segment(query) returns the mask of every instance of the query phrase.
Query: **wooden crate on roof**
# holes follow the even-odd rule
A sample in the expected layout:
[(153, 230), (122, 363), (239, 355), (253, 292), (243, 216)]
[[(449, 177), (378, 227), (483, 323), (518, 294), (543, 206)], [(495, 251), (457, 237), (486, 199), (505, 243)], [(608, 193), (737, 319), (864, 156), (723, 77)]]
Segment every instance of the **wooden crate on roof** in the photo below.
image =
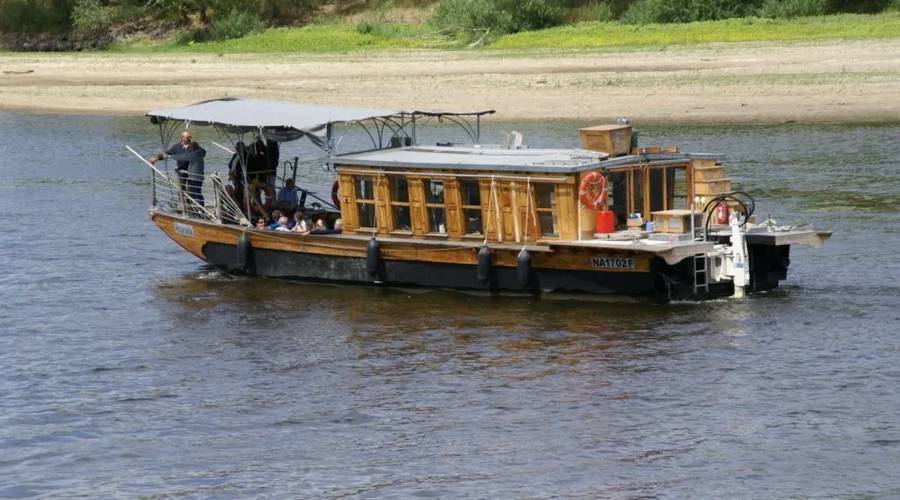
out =
[(581, 146), (585, 149), (604, 152), (612, 156), (619, 156), (628, 154), (631, 148), (632, 133), (632, 129), (631, 125), (600, 125), (580, 129)]

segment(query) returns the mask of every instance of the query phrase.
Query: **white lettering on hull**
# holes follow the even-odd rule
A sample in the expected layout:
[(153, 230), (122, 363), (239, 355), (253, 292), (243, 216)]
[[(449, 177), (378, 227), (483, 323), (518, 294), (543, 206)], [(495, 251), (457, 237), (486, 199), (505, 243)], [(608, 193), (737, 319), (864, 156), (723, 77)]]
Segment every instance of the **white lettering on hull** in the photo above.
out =
[(189, 225), (177, 222), (175, 222), (174, 227), (176, 233), (183, 236), (190, 237), (194, 237), (193, 227)]

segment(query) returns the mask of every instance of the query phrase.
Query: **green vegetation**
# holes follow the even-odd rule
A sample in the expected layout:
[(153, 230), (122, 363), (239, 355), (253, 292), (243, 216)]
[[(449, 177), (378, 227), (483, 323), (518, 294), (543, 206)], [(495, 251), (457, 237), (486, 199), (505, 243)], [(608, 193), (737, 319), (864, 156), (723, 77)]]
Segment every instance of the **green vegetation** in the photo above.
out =
[[(736, 19), (678, 24), (627, 25), (613, 22), (586, 22), (573, 25), (507, 35), (498, 38), (490, 47), (497, 49), (585, 49), (663, 46), (699, 43), (759, 41), (796, 41), (826, 39), (900, 38), (900, 12), (875, 15), (844, 15), (801, 18), (790, 21), (755, 18)], [(276, 53), (299, 52), (317, 53), (398, 48), (443, 48), (458, 47), (453, 38), (435, 32), (425, 24), (397, 24), (361, 23), (356, 26), (345, 24), (310, 25), (300, 28), (275, 28), (236, 39), (183, 45), (171, 42), (160, 44), (137, 43), (112, 46), (112, 50), (134, 52), (153, 52), (184, 51), (215, 53)]]
[(433, 24), (442, 28), (456, 30), (468, 39), (483, 38), (506, 33), (541, 29), (561, 24), (564, 18), (563, 9), (559, 2), (553, 2), (546, 0), (441, 0), (432, 20)]
[[(900, 0), (257, 0), (0, 0), (0, 33), (56, 34), (62, 40), (71, 33), (88, 40), (86, 47), (101, 47), (113, 42), (109, 49), (121, 51), (291, 52), (342, 52), (362, 49), (460, 47), (490, 46), (496, 48), (587, 48), (662, 45), (730, 41), (900, 37)], [(388, 16), (400, 7), (420, 13), (413, 23)]]
[(72, 2), (65, 0), (40, 1), (32, 0), (0, 0), (0, 32), (26, 32), (30, 33), (43, 32), (58, 32), (67, 30), (71, 24)]
[(351, 24), (326, 24), (324, 25), (310, 25), (300, 28), (274, 28), (258, 33), (253, 33), (238, 39), (204, 42), (149, 44), (145, 43), (113, 45), (110, 49), (121, 52), (156, 52), (183, 51), (213, 53), (271, 53), (304, 52), (308, 53), (347, 52), (364, 49), (408, 48), (429, 48), (438, 46), (441, 39), (425, 36), (417, 37), (417, 34), (426, 35), (427, 28), (422, 25), (391, 25), (370, 32), (363, 32)]
[(887, 13), (876, 15), (858, 15), (850, 14), (801, 18), (790, 20), (755, 18), (734, 19), (676, 24), (653, 24), (640, 26), (611, 23), (590, 22), (538, 31), (517, 33), (502, 37), (492, 44), (491, 48), (504, 49), (559, 48), (572, 49), (592, 49), (610, 47), (631, 47), (676, 45), (698, 43), (758, 41), (795, 41), (825, 39), (900, 38), (900, 13)]

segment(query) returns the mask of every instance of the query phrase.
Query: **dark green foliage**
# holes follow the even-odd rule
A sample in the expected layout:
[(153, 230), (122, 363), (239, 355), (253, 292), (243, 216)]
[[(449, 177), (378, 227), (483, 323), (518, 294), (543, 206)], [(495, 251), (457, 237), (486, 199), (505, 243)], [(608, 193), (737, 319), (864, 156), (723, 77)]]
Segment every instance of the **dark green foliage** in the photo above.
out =
[[(485, 40), (508, 33), (546, 28), (574, 20), (621, 21), (637, 24), (685, 22), (754, 16), (785, 18), (846, 12), (874, 13), (889, 9), (900, 9), (900, 0), (255, 0), (0, 0), (0, 32), (67, 32), (71, 30), (96, 33), (114, 31), (117, 26), (140, 19), (144, 22), (170, 20), (189, 29), (179, 37), (182, 42), (239, 37), (265, 26), (305, 24), (322, 13), (337, 15), (384, 10), (390, 7), (416, 7), (438, 3), (432, 22), (439, 27), (458, 30), (468, 38)], [(389, 37), (393, 28), (383, 23), (361, 22), (356, 29), (362, 33), (382, 33)]]
[(441, 0), (433, 18), (435, 24), (442, 27), (460, 29), (477, 36), (483, 33), (500, 34), (545, 28), (562, 23), (564, 18), (564, 11), (559, 1), (547, 0)]
[(891, 0), (634, 0), (621, 17), (624, 22), (635, 24), (687, 22), (756, 16), (779, 18), (833, 14), (845, 12), (858, 13), (874, 13), (883, 11), (891, 5)]
[(876, 13), (881, 12), (891, 6), (891, 0), (828, 0), (828, 13), (835, 13), (844, 12), (851, 13)]
[(492, 30), (498, 33), (506, 32), (512, 24), (511, 14), (495, 9), (492, 2), (479, 0), (441, 0), (439, 5), (432, 19), (433, 23), (443, 28), (460, 29), (472, 33), (479, 31), (483, 32)]
[(262, 21), (256, 13), (243, 11), (235, 9), (232, 9), (223, 15), (218, 15), (214, 17), (209, 28), (211, 40), (221, 40), (239, 38), (253, 32), (261, 31), (264, 27)]
[(636, 0), (623, 15), (622, 20), (627, 23), (636, 24), (689, 22), (753, 16), (761, 4), (761, 0)]
[(806, 16), (822, 15), (829, 12), (828, 0), (766, 0), (759, 12), (760, 17), (781, 18), (792, 18)]
[(83, 32), (96, 32), (105, 30), (109, 28), (116, 22), (127, 16), (131, 10), (128, 5), (116, 5), (116, 4), (99, 0), (74, 0), (71, 16), (72, 26), (75, 30)]
[(31, 33), (64, 31), (70, 27), (70, 16), (72, 8), (71, 2), (64, 0), (0, 0), (0, 32), (24, 32)]
[(261, 31), (264, 27), (263, 23), (256, 13), (232, 9), (223, 14), (216, 15), (208, 26), (202, 27), (182, 33), (176, 41), (181, 44), (187, 44), (193, 42), (214, 41), (240, 38), (251, 33)]
[(233, 9), (256, 14), (269, 25), (278, 25), (289, 24), (293, 21), (305, 21), (311, 18), (316, 8), (324, 2), (319, 0), (263, 0), (259, 1), (237, 0), (212, 0), (209, 6), (219, 12), (227, 12)]
[(564, 13), (558, 1), (548, 0), (494, 0), (495, 8), (501, 9), (510, 12), (512, 16), (512, 32), (540, 29), (557, 25), (562, 23), (564, 19)]

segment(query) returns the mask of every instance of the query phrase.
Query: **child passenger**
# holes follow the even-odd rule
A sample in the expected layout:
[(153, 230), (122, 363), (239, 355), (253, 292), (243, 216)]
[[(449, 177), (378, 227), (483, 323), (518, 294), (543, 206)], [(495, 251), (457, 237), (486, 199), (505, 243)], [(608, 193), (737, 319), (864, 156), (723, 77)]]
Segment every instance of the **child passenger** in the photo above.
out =
[(285, 216), (280, 216), (276, 223), (275, 231), (291, 231), (288, 227), (289, 218)]
[(309, 225), (306, 220), (301, 217), (299, 221), (295, 225), (292, 231), (298, 233), (302, 235), (306, 235), (310, 233)]

